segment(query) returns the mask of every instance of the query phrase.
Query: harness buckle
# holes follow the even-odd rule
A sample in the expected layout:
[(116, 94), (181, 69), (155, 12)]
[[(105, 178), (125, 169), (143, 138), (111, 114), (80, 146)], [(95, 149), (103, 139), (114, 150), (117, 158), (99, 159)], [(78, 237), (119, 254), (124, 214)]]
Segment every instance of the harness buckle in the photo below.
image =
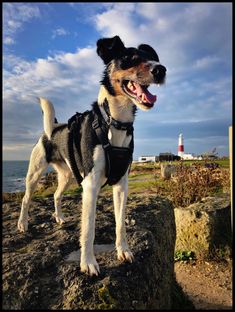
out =
[(109, 127), (112, 123), (112, 119), (111, 115), (109, 116), (108, 117), (106, 121), (106, 122)]
[(93, 129), (96, 129), (100, 127), (98, 118), (97, 118), (93, 120), (92, 125)]
[(125, 125), (120, 125), (120, 130), (128, 130), (128, 127)]
[(109, 148), (110, 148), (111, 144), (110, 146), (110, 143), (106, 143), (108, 144), (104, 144), (102, 145), (105, 150)]

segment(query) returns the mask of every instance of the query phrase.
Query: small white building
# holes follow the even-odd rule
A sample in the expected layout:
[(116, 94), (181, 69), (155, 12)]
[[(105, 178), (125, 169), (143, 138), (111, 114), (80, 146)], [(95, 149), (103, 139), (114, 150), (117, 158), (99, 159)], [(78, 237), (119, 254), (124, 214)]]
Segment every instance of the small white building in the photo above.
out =
[(138, 158), (138, 162), (155, 162), (156, 160), (156, 156), (141, 156)]
[(194, 155), (195, 154), (185, 153), (181, 156), (183, 160), (201, 160), (202, 158), (202, 157)]

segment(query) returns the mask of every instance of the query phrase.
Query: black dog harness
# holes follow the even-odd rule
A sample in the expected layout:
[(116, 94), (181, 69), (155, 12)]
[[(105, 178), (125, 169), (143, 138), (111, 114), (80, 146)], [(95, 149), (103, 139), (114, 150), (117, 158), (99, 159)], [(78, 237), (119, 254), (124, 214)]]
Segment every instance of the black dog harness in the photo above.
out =
[[(77, 113), (69, 119), (68, 124), (69, 131), (68, 148), (70, 164), (74, 175), (76, 179), (78, 184), (81, 184), (83, 178), (80, 173), (76, 163), (74, 146), (79, 157), (82, 159), (80, 144), (81, 136), (80, 132), (81, 126), (83, 120), (86, 115), (91, 113), (93, 118), (92, 127), (100, 144), (101, 144), (104, 150), (105, 154), (105, 176), (107, 177), (107, 181), (103, 186), (107, 184), (112, 185), (116, 184), (126, 172), (128, 168), (132, 161), (133, 152), (134, 148), (133, 131), (133, 123), (125, 123), (118, 121), (111, 117), (108, 109), (108, 105), (104, 105), (102, 109), (102, 115), (98, 105), (94, 106), (92, 111), (87, 111), (83, 113)], [(108, 139), (108, 133), (110, 126), (114, 127), (118, 130), (126, 130), (128, 135), (132, 135), (132, 138), (129, 147), (119, 147), (111, 145)]]

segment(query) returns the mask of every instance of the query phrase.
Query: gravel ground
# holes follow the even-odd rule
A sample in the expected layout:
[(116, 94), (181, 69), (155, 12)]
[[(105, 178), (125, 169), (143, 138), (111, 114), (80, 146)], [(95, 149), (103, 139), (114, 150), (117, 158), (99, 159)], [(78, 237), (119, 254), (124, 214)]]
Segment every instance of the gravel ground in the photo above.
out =
[(214, 310), (228, 310), (232, 309), (232, 260), (222, 261), (194, 261), (193, 263), (175, 262), (175, 270), (177, 282), (179, 283), (183, 290), (188, 296), (195, 306), (196, 310)]

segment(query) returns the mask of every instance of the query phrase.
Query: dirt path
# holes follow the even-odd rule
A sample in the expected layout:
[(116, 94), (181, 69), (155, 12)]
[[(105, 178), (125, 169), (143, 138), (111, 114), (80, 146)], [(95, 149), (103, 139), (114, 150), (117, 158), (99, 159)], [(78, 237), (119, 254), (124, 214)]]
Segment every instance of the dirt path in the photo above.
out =
[(176, 277), (177, 281), (183, 289), (187, 294), (197, 310), (203, 309), (207, 310), (216, 309), (228, 310), (232, 309), (232, 261), (228, 260), (228, 261), (219, 262), (213, 261), (209, 262), (205, 261), (196, 261), (192, 264), (188, 263), (178, 262), (175, 263), (175, 269)]

